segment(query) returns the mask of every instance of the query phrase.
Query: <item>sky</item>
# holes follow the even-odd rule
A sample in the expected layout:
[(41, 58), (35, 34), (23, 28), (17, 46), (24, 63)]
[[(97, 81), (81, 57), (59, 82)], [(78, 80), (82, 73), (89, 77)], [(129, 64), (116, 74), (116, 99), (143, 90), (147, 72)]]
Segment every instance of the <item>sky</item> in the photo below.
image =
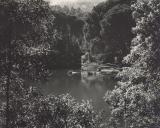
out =
[(69, 3), (75, 3), (80, 2), (78, 3), (83, 2), (89, 2), (98, 3), (103, 1), (105, 0), (45, 0), (48, 1), (53, 5), (57, 5), (61, 4), (66, 5)]
[(58, 5), (62, 6), (62, 7), (66, 5), (67, 6), (69, 7), (80, 8), (85, 11), (88, 12), (92, 10), (94, 6), (95, 6), (103, 1), (107, 1), (105, 0), (47, 0), (45, 1), (49, 1), (51, 5)]

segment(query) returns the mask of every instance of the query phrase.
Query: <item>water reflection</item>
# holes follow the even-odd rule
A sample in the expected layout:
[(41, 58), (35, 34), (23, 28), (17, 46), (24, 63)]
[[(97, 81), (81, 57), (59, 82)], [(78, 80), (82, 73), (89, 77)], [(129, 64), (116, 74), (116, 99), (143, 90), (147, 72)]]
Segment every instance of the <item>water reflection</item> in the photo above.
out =
[(83, 100), (81, 99), (88, 100), (92, 100), (95, 107), (95, 108), (100, 109), (101, 109), (108, 106), (106, 104), (102, 99), (106, 91), (109, 90), (113, 89), (115, 83), (114, 80), (109, 77), (94, 73), (93, 74), (88, 76), (88, 75), (82, 73), (78, 73), (73, 75), (67, 75), (67, 72), (69, 71), (63, 70), (57, 70), (59, 71), (55, 71), (53, 76), (51, 79), (44, 83), (40, 83), (39, 85), (43, 94), (47, 95), (53, 93), (51, 94), (57, 95), (65, 93), (69, 93), (79, 101)]

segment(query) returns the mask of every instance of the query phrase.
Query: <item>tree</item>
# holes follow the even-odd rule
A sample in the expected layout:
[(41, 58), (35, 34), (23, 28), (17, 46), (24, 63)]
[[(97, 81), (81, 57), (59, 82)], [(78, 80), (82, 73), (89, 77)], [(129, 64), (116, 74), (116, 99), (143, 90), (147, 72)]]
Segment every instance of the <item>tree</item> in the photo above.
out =
[[(132, 11), (131, 12), (130, 6), (129, 6), (125, 4), (117, 4), (108, 11), (105, 15), (103, 19), (100, 24), (101, 24), (101, 28), (102, 28), (100, 32), (101, 37), (105, 42), (105, 46), (110, 47), (108, 48), (112, 51), (112, 55), (108, 57), (118, 57), (118, 60), (120, 64), (122, 60), (124, 56), (125, 56), (129, 53), (130, 49), (130, 43), (133, 36), (132, 32), (131, 34), (131, 29), (134, 25), (134, 22), (131, 15)], [(106, 50), (105, 52), (107, 53), (108, 51)]]
[[(0, 26), (1, 31), (0, 36), (0, 54), (1, 58), (0, 65), (1, 73), (0, 75), (1, 83), (0, 83), (3, 95), (4, 88), (5, 88), (6, 108), (5, 114), (6, 116), (5, 127), (8, 128), (10, 127), (11, 120), (10, 113), (11, 108), (12, 110), (13, 104), (10, 104), (12, 95), (13, 87), (17, 84), (13, 84), (17, 79), (21, 79), (16, 75), (20, 76), (23, 75), (27, 73), (27, 71), (30, 71), (32, 75), (31, 74), (32, 78), (36, 76), (42, 75), (41, 71), (44, 71), (44, 65), (42, 64), (38, 64), (39, 58), (46, 53), (46, 49), (48, 49), (48, 45), (47, 41), (49, 37), (47, 35), (47, 25), (46, 20), (49, 19), (47, 15), (49, 16), (49, 4), (41, 0), (37, 0), (17, 1), (19, 0), (5, 1), (1, 0), (0, 3), (1, 9), (1, 11), (0, 16), (1, 14), (2, 18), (0, 21)], [(38, 69), (34, 67), (38, 65), (42, 67)]]
[(130, 54), (125, 57), (124, 60), (125, 63), (129, 63), (132, 67), (125, 68), (118, 74), (121, 79), (118, 86), (112, 92), (108, 92), (105, 97), (107, 102), (111, 105), (111, 127), (123, 127), (130, 128), (134, 127), (141, 128), (155, 128), (159, 127), (160, 113), (159, 114), (160, 108), (160, 97), (159, 93), (160, 87), (159, 89), (160, 77), (160, 64), (159, 66), (160, 60), (160, 40), (159, 36), (160, 30), (160, 4), (159, 0), (152, 0), (148, 1), (139, 1), (132, 5), (133, 12), (133, 16), (137, 26), (133, 28), (133, 31), (136, 36), (132, 41), (132, 46)]
[(88, 128), (99, 128), (98, 126), (99, 124), (97, 123), (99, 119), (98, 115), (96, 115), (96, 113), (93, 109), (92, 104), (88, 101), (83, 101), (79, 103), (72, 97), (68, 94), (64, 94), (57, 97), (52, 95), (46, 96), (45, 97), (36, 91), (26, 90), (20, 91), (19, 89), (18, 93), (19, 95), (19, 92), (23, 93), (23, 97), (14, 99), (11, 101), (14, 103), (14, 107), (10, 110), (10, 114), (12, 118), (10, 125), (10, 127), (14, 128), (19, 127), (27, 128), (29, 127), (42, 128), (46, 127), (67, 128), (77, 128), (81, 127)]
[(60, 11), (56, 11), (53, 9), (52, 13), (54, 16), (55, 17), (54, 22), (54, 33), (53, 33), (55, 41), (50, 44), (52, 50), (57, 51), (57, 53), (55, 56), (51, 56), (49, 57), (51, 61), (49, 62), (51, 66), (48, 67), (51, 67), (52, 65), (52, 68), (62, 68), (60, 69), (69, 68), (75, 68), (77, 69), (81, 67), (81, 50), (80, 46), (82, 42), (83, 36), (83, 29), (84, 21), (79, 18), (78, 17), (67, 14), (64, 13)]
[[(50, 127), (64, 128), (71, 127), (81, 127), (92, 128), (96, 127), (96, 122), (97, 116), (89, 102), (78, 103), (69, 95), (65, 95), (57, 97), (53, 96), (44, 96), (32, 85), (25, 80), (37, 81), (47, 76), (49, 72), (47, 62), (51, 59), (57, 63), (61, 58), (64, 66), (68, 65), (62, 60), (67, 58), (69, 63), (75, 64), (74, 59), (80, 56), (80, 49), (78, 44), (82, 39), (78, 40), (82, 33), (83, 21), (74, 16), (70, 16), (62, 13), (55, 14), (50, 6), (42, 0), (27, 0), (23, 1), (19, 0), (6, 1), (0, 0), (0, 17), (3, 17), (0, 20), (0, 91), (0, 98), (3, 100), (0, 103), (0, 119), (1, 127), (10, 128), (22, 127), (26, 128), (31, 127), (39, 128)], [(55, 58), (58, 56), (57, 61)]]
[[(114, 62), (114, 57), (118, 58), (119, 63), (121, 63), (123, 57), (127, 55), (129, 53), (130, 47), (130, 43), (133, 36), (131, 29), (135, 24), (131, 14), (132, 12), (130, 8), (130, 5), (132, 1), (120, 0), (108, 0), (110, 1), (103, 2), (94, 7), (92, 11), (88, 16), (86, 20), (87, 24), (84, 31), (87, 42), (90, 46), (89, 48), (94, 47), (94, 44), (92, 44), (93, 40), (97, 38), (97, 36), (101, 40), (99, 44), (100, 50), (102, 51), (104, 63), (109, 62), (115, 63)], [(98, 45), (96, 44), (95, 48)], [(103, 47), (103, 49), (100, 48)]]

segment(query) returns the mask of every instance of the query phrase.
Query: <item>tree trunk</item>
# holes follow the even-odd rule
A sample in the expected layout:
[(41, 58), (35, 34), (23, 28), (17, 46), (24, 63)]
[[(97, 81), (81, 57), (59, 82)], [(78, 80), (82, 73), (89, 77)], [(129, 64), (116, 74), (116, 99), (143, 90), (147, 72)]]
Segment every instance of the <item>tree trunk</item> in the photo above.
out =
[(8, 36), (5, 38), (7, 38), (6, 53), (6, 66), (7, 64), (6, 73), (6, 78), (7, 76), (6, 85), (6, 128), (10, 128), (10, 115), (9, 111), (10, 107), (9, 101), (10, 103), (10, 89), (11, 79), (12, 63), (12, 52), (11, 54), (12, 50), (12, 44), (11, 46), (12, 37), (12, 26), (10, 23), (8, 27), (8, 31), (9, 29)]
[[(6, 90), (6, 128), (9, 128), (9, 124), (10, 120), (9, 118), (10, 118), (9, 114), (10, 116), (9, 109), (9, 101), (10, 97), (9, 94), (10, 90), (10, 86), (11, 80), (10, 82), (11, 78), (11, 71), (9, 68), (7, 72), (7, 77)], [(9, 65), (9, 67), (10, 67), (10, 66)]]

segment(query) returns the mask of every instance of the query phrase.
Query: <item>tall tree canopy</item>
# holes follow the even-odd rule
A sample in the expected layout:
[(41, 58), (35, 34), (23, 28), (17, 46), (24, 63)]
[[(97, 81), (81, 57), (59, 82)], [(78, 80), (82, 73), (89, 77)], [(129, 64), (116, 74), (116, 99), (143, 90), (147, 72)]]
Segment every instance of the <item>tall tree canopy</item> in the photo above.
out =
[(132, 5), (133, 12), (133, 16), (136, 22), (136, 27), (133, 28), (133, 31), (136, 36), (132, 41), (131, 45), (132, 47), (129, 55), (126, 56), (124, 60), (125, 63), (130, 63), (132, 67), (124, 68), (123, 71), (118, 75), (121, 79), (118, 86), (113, 91), (106, 94), (106, 100), (111, 106), (112, 112), (111, 123), (111, 127), (124, 127), (134, 128), (132, 127), (141, 128), (155, 128), (159, 127), (160, 121), (160, 97), (159, 93), (160, 89), (160, 36), (159, 38), (160, 30), (160, 0), (151, 0), (149, 1), (141, 1), (136, 3)]
[[(96, 51), (94, 47), (99, 47), (102, 55), (104, 56), (103, 59), (104, 62), (114, 62), (114, 57), (118, 57), (119, 62), (121, 62), (122, 58), (129, 53), (130, 43), (131, 40), (133, 36), (131, 29), (134, 25), (134, 21), (131, 14), (132, 12), (130, 8), (130, 5), (132, 1), (122, 0), (108, 0), (108, 1), (101, 3), (95, 7), (93, 8), (92, 12), (88, 15), (86, 27), (84, 31), (86, 35), (86, 39), (89, 44), (89, 48), (87, 49), (90, 49), (92, 54), (96, 53)], [(99, 41), (95, 44), (94, 41), (97, 37)]]
[[(50, 14), (49, 4), (41, 0), (28, 0), (24, 1), (12, 0), (13, 1), (7, 0), (5, 1), (1, 0), (0, 2), (1, 10), (0, 17), (2, 17), (0, 20), (0, 67), (1, 71), (0, 76), (0, 92), (3, 100), (6, 100), (5, 104), (5, 108), (6, 128), (12, 127), (12, 121), (11, 111), (13, 107), (13, 103), (21, 99), (22, 93), (22, 78), (29, 78), (36, 79), (43, 75), (45, 69), (43, 64), (42, 64), (40, 59), (42, 55), (45, 55), (45, 51), (49, 48), (48, 45), (48, 39), (49, 39), (47, 26), (48, 22), (46, 21), (51, 19)], [(4, 102), (1, 102), (2, 111), (4, 106)]]
[(83, 27), (84, 23), (82, 19), (81, 19), (76, 16), (68, 14), (65, 11), (64, 13), (62, 8), (58, 9), (55, 9), (58, 7), (53, 6), (52, 9), (52, 13), (55, 18), (54, 21), (54, 27), (53, 25), (54, 31), (54, 39), (55, 39), (51, 44), (52, 49), (53, 49), (58, 52), (57, 53), (55, 56), (51, 56), (49, 61), (50, 65), (49, 67), (60, 68), (80, 68), (81, 66), (81, 50), (80, 46), (82, 42), (83, 36)]

